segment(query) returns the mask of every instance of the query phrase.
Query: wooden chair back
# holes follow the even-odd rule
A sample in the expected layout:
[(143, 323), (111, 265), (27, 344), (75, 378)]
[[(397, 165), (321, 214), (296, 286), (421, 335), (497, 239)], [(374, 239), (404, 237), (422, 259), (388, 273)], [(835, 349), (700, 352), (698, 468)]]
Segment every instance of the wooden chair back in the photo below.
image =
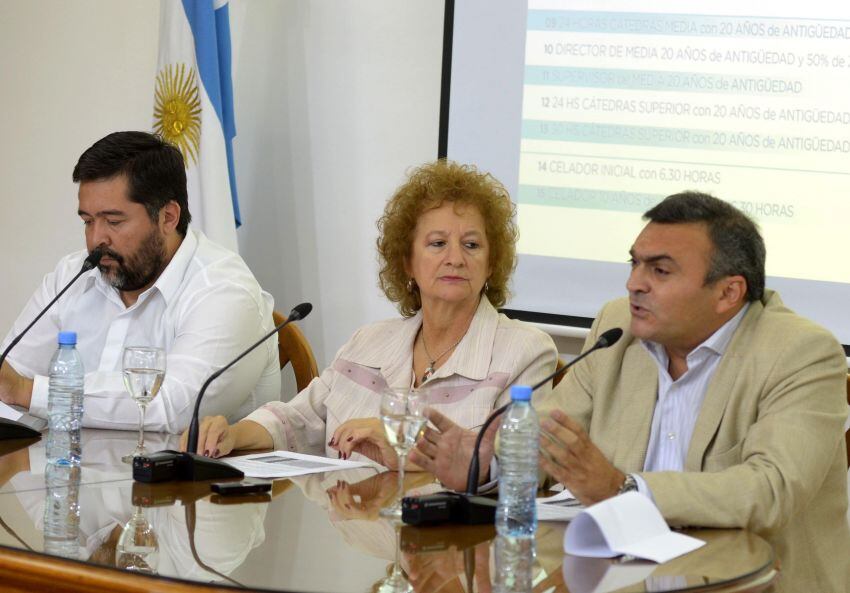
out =
[[(845, 432), (845, 438), (847, 454), (847, 459), (848, 469), (850, 469), (850, 430)], [(848, 374), (847, 379), (847, 392), (848, 404), (850, 404), (850, 374)]]
[[(315, 357), (308, 341), (296, 324), (292, 323), (279, 330), (278, 334), (279, 342), (278, 346), (280, 366), (282, 370), (287, 364), (291, 364), (295, 376), (297, 388), (299, 392), (305, 388), (319, 374)], [(287, 319), (280, 313), (274, 310), (273, 317), (275, 326), (282, 324)]]
[[(563, 378), (566, 373), (565, 372), (555, 376), (553, 379), (553, 388), (555, 388)], [(557, 360), (556, 370), (562, 369), (566, 364), (560, 357)]]

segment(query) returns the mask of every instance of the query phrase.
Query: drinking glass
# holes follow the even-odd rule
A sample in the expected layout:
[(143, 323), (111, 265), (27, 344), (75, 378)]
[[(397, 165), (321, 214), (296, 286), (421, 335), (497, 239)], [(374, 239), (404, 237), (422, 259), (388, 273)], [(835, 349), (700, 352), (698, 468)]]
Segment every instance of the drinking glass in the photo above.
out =
[(398, 457), (398, 499), (392, 506), (382, 509), (380, 514), (385, 517), (400, 520), (401, 516), (401, 500), (404, 494), (404, 468), (408, 454), (413, 447), (426, 422), (423, 412), (425, 405), (424, 396), (421, 392), (413, 390), (388, 388), (384, 390), (381, 403), (381, 418), (388, 440), (395, 450)]
[(144, 445), (144, 423), (146, 407), (156, 395), (163, 381), (166, 368), (166, 357), (163, 349), (155, 347), (149, 347), (129, 346), (124, 349), (123, 358), (123, 377), (125, 386), (131, 397), (138, 404), (140, 412), (138, 441), (135, 450), (131, 453), (122, 457), (122, 462), (131, 463), (134, 457), (146, 455), (147, 451)]
[(158, 553), (159, 549), (157, 537), (142, 511), (142, 507), (136, 505), (133, 515), (124, 527), (119, 537), (116, 548), (116, 567), (130, 571), (148, 574), (154, 574), (158, 566)]

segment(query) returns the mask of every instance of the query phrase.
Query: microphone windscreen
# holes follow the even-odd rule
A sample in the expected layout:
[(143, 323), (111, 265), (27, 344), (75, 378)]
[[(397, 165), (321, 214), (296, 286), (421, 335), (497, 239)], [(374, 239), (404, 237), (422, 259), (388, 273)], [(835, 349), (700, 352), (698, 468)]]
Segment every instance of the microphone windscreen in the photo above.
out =
[(601, 335), (597, 341), (598, 347), (602, 348), (606, 348), (611, 346), (615, 343), (621, 338), (623, 334), (623, 330), (620, 328), (613, 328), (608, 330)]
[(92, 269), (98, 265), (103, 255), (102, 249), (98, 247), (93, 250), (88, 256), (85, 260), (83, 264), (83, 271), (87, 271)]
[(289, 321), (296, 321), (305, 318), (312, 310), (312, 304), (308, 302), (299, 304), (292, 309), (288, 318)]

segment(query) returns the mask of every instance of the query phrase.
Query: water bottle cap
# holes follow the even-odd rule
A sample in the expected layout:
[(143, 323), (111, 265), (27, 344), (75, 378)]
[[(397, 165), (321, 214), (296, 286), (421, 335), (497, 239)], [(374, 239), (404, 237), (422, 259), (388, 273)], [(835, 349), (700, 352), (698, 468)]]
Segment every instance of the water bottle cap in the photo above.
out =
[(77, 336), (76, 332), (72, 331), (63, 331), (58, 333), (58, 345), (76, 345), (77, 341)]
[(530, 386), (520, 385), (513, 385), (510, 392), (512, 401), (530, 401), (532, 393), (532, 389)]

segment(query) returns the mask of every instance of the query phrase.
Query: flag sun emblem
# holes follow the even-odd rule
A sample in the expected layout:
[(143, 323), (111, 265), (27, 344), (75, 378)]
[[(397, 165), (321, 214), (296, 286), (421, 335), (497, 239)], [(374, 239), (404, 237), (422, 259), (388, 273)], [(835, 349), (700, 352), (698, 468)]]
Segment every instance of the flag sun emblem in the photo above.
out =
[(190, 158), (193, 163), (197, 161), (200, 138), (200, 116), (201, 110), (197, 80), (194, 69), (183, 64), (168, 64), (158, 73), (156, 83), (154, 117), (154, 131), (166, 140), (179, 148), (188, 167)]

